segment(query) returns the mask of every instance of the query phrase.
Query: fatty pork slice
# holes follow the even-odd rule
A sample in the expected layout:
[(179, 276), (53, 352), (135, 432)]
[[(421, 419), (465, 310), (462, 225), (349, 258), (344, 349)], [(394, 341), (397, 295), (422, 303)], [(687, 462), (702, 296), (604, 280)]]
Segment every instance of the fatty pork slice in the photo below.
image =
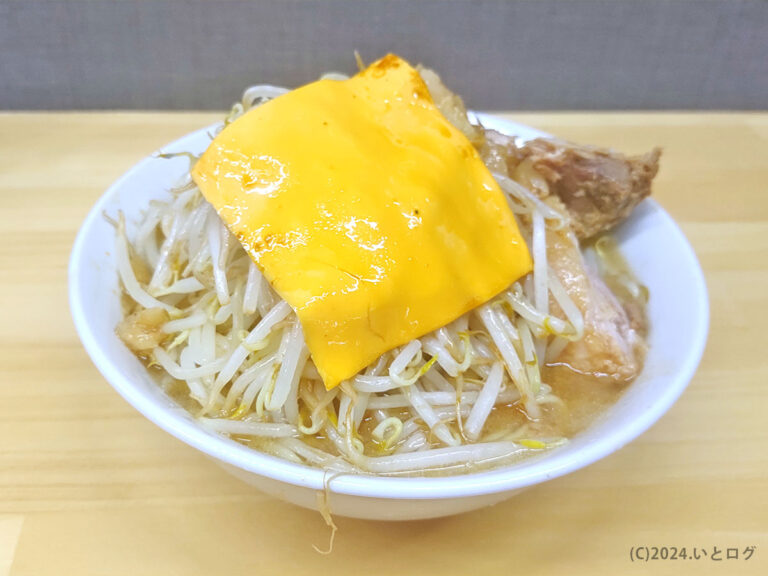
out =
[(643, 155), (629, 156), (614, 151), (552, 139), (537, 139), (519, 144), (512, 138), (487, 129), (483, 153), (489, 159), (503, 155), (507, 160), (508, 172), (518, 181), (523, 180), (531, 168), (546, 181), (548, 191), (531, 187), (537, 194), (551, 194), (559, 198), (571, 219), (571, 225), (577, 237), (583, 241), (609, 230), (627, 218), (636, 205), (651, 193), (651, 183), (658, 171), (661, 150), (656, 148)]
[[(645, 330), (645, 318), (635, 318), (631, 321), (625, 309), (594, 270), (590, 269), (580, 251), (578, 241), (571, 230), (565, 227), (560, 230), (547, 232), (547, 249), (548, 263), (572, 300), (582, 313), (584, 320), (584, 335), (580, 340), (569, 343), (560, 355), (552, 362), (568, 367), (576, 372), (589, 374), (618, 383), (632, 381), (641, 371), (646, 347), (642, 335)], [(549, 200), (550, 205), (556, 205), (560, 202)]]

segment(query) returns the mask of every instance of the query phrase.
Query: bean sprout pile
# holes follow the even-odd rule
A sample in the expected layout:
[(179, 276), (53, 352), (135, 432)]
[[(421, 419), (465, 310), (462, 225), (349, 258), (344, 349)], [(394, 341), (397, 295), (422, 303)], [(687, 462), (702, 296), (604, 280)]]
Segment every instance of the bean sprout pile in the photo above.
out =
[[(557, 356), (569, 342), (580, 339), (584, 330), (583, 317), (547, 263), (546, 236), (566, 225), (565, 216), (544, 203), (524, 185), (504, 174), (494, 174), (507, 198), (533, 256), (533, 271), (489, 302), (436, 331), (385, 354), (359, 374), (331, 390), (326, 390), (306, 347), (301, 325), (291, 308), (274, 291), (187, 174), (165, 201), (153, 201), (129, 232), (122, 214), (115, 219), (117, 265), (128, 306), (117, 334), (147, 363), (163, 387), (192, 412), (202, 426), (284, 459), (337, 472), (401, 475), (468, 470), (510, 461), (567, 442), (563, 437), (543, 436), (528, 424), (545, 417), (544, 408), (561, 402), (542, 379), (542, 367)], [(286, 90), (270, 86), (255, 86), (247, 90), (223, 124)], [(489, 426), (491, 414), (502, 409), (522, 412), (529, 420), (513, 426)]]

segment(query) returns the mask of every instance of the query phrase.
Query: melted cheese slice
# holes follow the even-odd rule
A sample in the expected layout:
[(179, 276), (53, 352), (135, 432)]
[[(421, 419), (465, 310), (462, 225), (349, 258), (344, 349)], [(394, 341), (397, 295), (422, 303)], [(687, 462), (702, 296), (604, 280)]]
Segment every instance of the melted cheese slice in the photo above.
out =
[(323, 80), (301, 87), (247, 112), (219, 134), (193, 169), (194, 180), (277, 292), (298, 314), (311, 356), (328, 389), (355, 375), (384, 353), (443, 326), (493, 297), (531, 269), (531, 258), (501, 190), (469, 141), (440, 114), (417, 71), (395, 55), (388, 55), (348, 81)]

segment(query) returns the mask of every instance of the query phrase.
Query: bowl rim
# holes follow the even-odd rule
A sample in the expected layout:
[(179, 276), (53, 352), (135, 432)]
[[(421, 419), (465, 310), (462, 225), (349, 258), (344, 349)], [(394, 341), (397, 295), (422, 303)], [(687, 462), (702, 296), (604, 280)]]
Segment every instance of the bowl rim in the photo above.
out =
[[(512, 491), (561, 476), (591, 464), (624, 446), (651, 427), (675, 402), (694, 376), (705, 349), (709, 324), (709, 301), (704, 276), (692, 247), (675, 221), (654, 199), (644, 201), (674, 234), (694, 276), (693, 282), (700, 292), (694, 294), (696, 309), (693, 338), (663, 393), (656, 396), (653, 403), (635, 417), (613, 428), (606, 434), (585, 444), (576, 452), (559, 454), (557, 450), (526, 460), (528, 465), (514, 464), (480, 472), (434, 477), (386, 477), (362, 474), (333, 474), (331, 478), (325, 470), (290, 462), (238, 444), (227, 437), (211, 434), (191, 419), (182, 417), (143, 393), (114, 364), (86, 320), (86, 304), (78, 272), (84, 262), (88, 234), (112, 198), (133, 175), (145, 168), (152, 158), (148, 156), (141, 160), (112, 184), (92, 207), (80, 228), (72, 248), (68, 270), (69, 298), (70, 310), (78, 336), (95, 366), (112, 387), (131, 405), (154, 424), (187, 444), (224, 463), (277, 481), (315, 490), (323, 490), (325, 483), (332, 493), (369, 498), (404, 499), (426, 499), (461, 498)], [(523, 133), (529, 136), (546, 135), (533, 128), (491, 115), (478, 113), (474, 116), (482, 121), (484, 125), (510, 133)], [(210, 126), (193, 132), (169, 144), (175, 146), (209, 131)]]

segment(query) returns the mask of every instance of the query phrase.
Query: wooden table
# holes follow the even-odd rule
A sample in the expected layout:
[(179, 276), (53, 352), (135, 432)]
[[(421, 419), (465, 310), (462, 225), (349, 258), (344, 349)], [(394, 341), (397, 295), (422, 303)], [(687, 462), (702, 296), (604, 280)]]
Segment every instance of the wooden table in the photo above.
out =
[[(0, 114), (0, 575), (102, 575), (369, 574), (501, 575), (512, 574), (768, 574), (768, 274), (768, 114), (515, 114), (513, 118), (567, 138), (639, 153), (657, 144), (664, 146), (662, 169), (655, 186), (655, 196), (682, 226), (702, 261), (710, 291), (712, 316), (709, 345), (698, 374), (681, 399), (657, 425), (628, 447), (588, 468), (540, 486), (498, 506), (458, 517), (422, 522), (391, 524), (337, 519), (340, 530), (332, 556), (318, 556), (311, 544), (325, 545), (329, 536), (320, 515), (265, 497), (226, 474), (212, 462), (146, 421), (114, 392), (93, 367), (75, 335), (67, 304), (67, 259), (77, 229), (93, 203), (111, 182), (146, 154), (185, 133), (216, 120), (219, 115), (183, 113), (96, 113), (92, 114)], [(630, 563), (631, 546), (696, 547), (702, 559)], [(728, 547), (739, 547), (739, 560), (725, 560)], [(743, 558), (747, 546), (758, 546), (749, 560)], [(711, 560), (716, 547), (724, 560)]]

